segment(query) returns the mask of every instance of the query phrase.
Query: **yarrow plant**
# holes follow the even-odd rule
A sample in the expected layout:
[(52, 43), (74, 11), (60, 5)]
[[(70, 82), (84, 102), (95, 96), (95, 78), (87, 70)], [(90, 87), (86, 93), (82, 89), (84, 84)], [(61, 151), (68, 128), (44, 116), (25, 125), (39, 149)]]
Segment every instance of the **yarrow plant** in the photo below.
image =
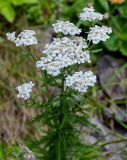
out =
[[(47, 131), (45, 132), (45, 136), (42, 137), (33, 150), (36, 150), (36, 155), (38, 159), (51, 160), (51, 159), (56, 160), (78, 160), (85, 159), (81, 157), (83, 153), (79, 153), (79, 149), (84, 150), (86, 154), (93, 151), (96, 156), (94, 156), (94, 160), (97, 158), (96, 151), (93, 145), (87, 145), (80, 141), (79, 135), (81, 130), (77, 130), (77, 126), (84, 125), (88, 127), (95, 128), (89, 121), (87, 116), (83, 109), (84, 102), (85, 104), (87, 100), (85, 96), (90, 87), (94, 86), (96, 82), (96, 75), (91, 71), (82, 71), (81, 68), (85, 63), (90, 63), (91, 59), (90, 55), (92, 51), (91, 46), (98, 43), (102, 41), (106, 41), (109, 37), (109, 35), (112, 31), (110, 27), (104, 26), (98, 26), (90, 27), (90, 30), (86, 38), (80, 36), (82, 30), (77, 27), (72, 23), (68, 21), (58, 21), (52, 25), (54, 30), (58, 35), (51, 43), (46, 45), (43, 51), (43, 55), (40, 59), (34, 58), (36, 61), (36, 67), (41, 69), (42, 74), (41, 81), (44, 90), (43, 94), (47, 93), (44, 102), (38, 99), (38, 97), (34, 97), (34, 101), (31, 96), (32, 88), (35, 84), (33, 82), (25, 83), (15, 88), (18, 92), (17, 97), (21, 99), (26, 100), (32, 98), (32, 102), (28, 101), (27, 106), (35, 106), (43, 109), (43, 114), (38, 116), (33, 120), (42, 120), (42, 123), (48, 127)], [(7, 39), (13, 42), (18, 46), (28, 46), (32, 45), (37, 44), (37, 40), (34, 36), (36, 32), (29, 30), (25, 30), (16, 37), (14, 32), (6, 34)], [(92, 6), (91, 8), (84, 8), (83, 13), (80, 14), (80, 19), (84, 21), (90, 21), (90, 22), (103, 19), (103, 15), (97, 12), (96, 13)], [(53, 86), (57, 91), (53, 94), (48, 93), (48, 89)], [(76, 158), (78, 154), (78, 159)], [(77, 102), (77, 98), (79, 99)]]

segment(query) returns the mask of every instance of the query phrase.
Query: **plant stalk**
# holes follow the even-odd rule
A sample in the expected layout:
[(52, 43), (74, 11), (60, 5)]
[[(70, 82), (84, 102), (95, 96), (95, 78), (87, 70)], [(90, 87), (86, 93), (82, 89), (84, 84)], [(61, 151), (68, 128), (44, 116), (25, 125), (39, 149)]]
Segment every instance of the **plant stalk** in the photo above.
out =
[(64, 76), (64, 71), (62, 74), (61, 87), (60, 101), (60, 114), (59, 119), (60, 125), (61, 125), (63, 117), (62, 109), (63, 111), (62, 107), (63, 109), (63, 103), (65, 102), (63, 102), (64, 88), (64, 79), (65, 81)]

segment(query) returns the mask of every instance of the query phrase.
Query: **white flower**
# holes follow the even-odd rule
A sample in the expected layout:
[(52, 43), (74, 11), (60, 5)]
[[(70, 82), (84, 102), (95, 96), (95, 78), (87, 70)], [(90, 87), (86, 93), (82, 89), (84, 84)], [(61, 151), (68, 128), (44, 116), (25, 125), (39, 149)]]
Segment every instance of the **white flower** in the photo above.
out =
[(16, 36), (15, 35), (16, 33), (15, 32), (9, 33), (11, 32), (7, 33), (6, 32), (6, 36), (7, 40), (14, 42), (15, 42)]
[(67, 38), (69, 37), (65, 37), (61, 38), (55, 38), (53, 42), (51, 44), (47, 44), (43, 52), (44, 53), (46, 57), (42, 57), (38, 62), (37, 60), (36, 66), (42, 68), (42, 70), (46, 70), (48, 74), (55, 76), (59, 74), (60, 74), (60, 70), (71, 65), (75, 64), (79, 64), (87, 62), (90, 63), (90, 55), (88, 50), (84, 50), (87, 48), (87, 44), (83, 38), (81, 37)]
[(51, 44), (47, 44), (45, 47), (44, 51), (43, 52), (46, 56), (53, 57), (54, 60), (58, 59), (58, 60), (63, 58), (67, 58), (68, 57), (72, 62), (73, 60), (73, 64), (76, 63), (80, 63), (78, 64), (86, 62), (90, 63), (90, 55), (89, 55), (87, 50), (85, 49), (88, 47), (86, 41), (81, 37), (67, 38), (69, 37), (64, 37), (62, 38), (55, 38)]
[(64, 34), (65, 35), (73, 35), (80, 34), (81, 33), (81, 29), (78, 29), (74, 24), (69, 22), (70, 21), (61, 21), (57, 20), (57, 23), (56, 23), (52, 25), (54, 29), (55, 32), (58, 33), (60, 32)]
[(87, 7), (83, 9), (83, 13), (80, 13), (80, 19), (84, 21), (88, 20), (89, 21), (102, 20), (103, 19), (103, 15), (99, 13), (95, 12), (94, 8), (93, 7), (87, 8)]
[(6, 34), (7, 39), (15, 43), (17, 47), (18, 46), (27, 46), (37, 44), (37, 39), (33, 36), (36, 34), (35, 31), (29, 30), (24, 30), (24, 31), (20, 33), (16, 38), (15, 36), (15, 32), (9, 33)]
[(81, 37), (67, 38), (69, 37), (64, 37), (62, 38), (54, 38), (53, 42), (49, 44), (46, 45), (44, 50), (43, 53), (47, 55), (53, 55), (53, 53), (55, 57), (56, 56), (60, 54), (64, 55), (67, 54), (74, 52), (72, 53), (74, 53), (78, 51), (82, 51), (82, 49), (84, 49), (88, 48), (86, 41), (87, 40), (85, 40)]
[(70, 65), (72, 65), (72, 62), (68, 57), (64, 58), (57, 57), (57, 59), (53, 60), (53, 57), (52, 60), (50, 56), (49, 58), (47, 57), (42, 57), (40, 61), (37, 61), (36, 65), (38, 69), (39, 67), (43, 70), (46, 70), (48, 74), (55, 76), (58, 76), (56, 75), (60, 74), (61, 69), (62, 69)]
[(85, 72), (83, 73), (81, 70), (80, 72), (76, 72), (71, 76), (66, 77), (66, 81), (65, 82), (66, 86), (71, 87), (73, 89), (77, 90), (79, 92), (83, 93), (87, 92), (88, 88), (94, 86), (94, 84), (96, 81), (96, 76), (94, 75), (93, 74), (91, 71)]
[(100, 42), (101, 41), (105, 41), (109, 38), (108, 34), (112, 33), (112, 29), (110, 27), (104, 26), (100, 27), (100, 26), (95, 25), (95, 27), (91, 27), (90, 30), (89, 34), (88, 35), (87, 40), (92, 41), (94, 45), (95, 44), (96, 44)]
[(17, 97), (22, 99), (26, 100), (30, 98), (30, 94), (32, 91), (32, 87), (35, 85), (30, 81), (29, 83), (25, 83), (21, 85), (16, 87), (16, 89), (19, 93), (18, 92)]
[(16, 46), (27, 46), (37, 44), (37, 39), (33, 36), (36, 34), (35, 31), (29, 30), (25, 30), (19, 34), (15, 42), (16, 44)]

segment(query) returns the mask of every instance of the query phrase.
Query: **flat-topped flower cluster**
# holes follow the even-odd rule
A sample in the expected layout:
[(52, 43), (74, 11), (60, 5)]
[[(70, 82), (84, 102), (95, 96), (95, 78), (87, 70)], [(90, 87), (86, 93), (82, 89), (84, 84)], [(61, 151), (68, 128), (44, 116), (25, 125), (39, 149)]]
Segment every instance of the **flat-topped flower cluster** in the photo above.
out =
[(21, 85), (16, 87), (16, 89), (19, 93), (18, 92), (17, 97), (22, 99), (26, 100), (30, 98), (30, 94), (32, 91), (32, 87), (35, 85), (30, 81), (29, 83), (25, 83)]
[(69, 22), (70, 21), (61, 21), (57, 20), (57, 23), (56, 23), (52, 25), (54, 29), (55, 32), (58, 33), (60, 32), (64, 34), (65, 35), (73, 35), (80, 34), (81, 33), (81, 29), (77, 28), (74, 24)]
[(78, 71), (80, 72), (76, 72), (71, 76), (69, 75), (66, 79), (66, 85), (72, 88), (73, 89), (77, 90), (79, 92), (83, 93), (87, 92), (87, 91), (89, 87), (93, 87), (95, 82), (96, 82), (96, 77), (93, 73), (93, 72), (90, 71), (86, 72)]
[(95, 11), (93, 7), (86, 8), (88, 7), (84, 8), (82, 13), (80, 13), (80, 19), (84, 21), (87, 21), (85, 20), (90, 21), (96, 21), (94, 20), (98, 21), (96, 20), (102, 20), (104, 16), (102, 14), (95, 12)]
[(91, 26), (90, 31), (87, 38), (90, 42), (91, 40), (93, 44), (96, 44), (100, 42), (100, 41), (104, 41), (104, 42), (109, 38), (108, 34), (112, 33), (112, 29), (110, 27), (104, 26), (101, 27), (97, 25), (94, 26), (96, 27), (92, 27)]
[[(90, 30), (86, 39), (80, 36), (81, 30), (76, 26), (72, 23), (68, 21), (59, 21), (52, 25), (55, 32), (58, 33), (62, 33), (59, 35), (63, 35), (63, 37), (56, 38), (55, 37), (51, 43), (46, 45), (43, 51), (44, 56), (40, 58), (41, 59), (36, 62), (36, 67), (47, 71), (48, 74), (52, 76), (57, 76), (62, 73), (64, 68), (66, 69), (72, 65), (77, 65), (85, 63), (91, 63), (89, 49), (88, 43), (89, 45), (91, 43), (96, 44), (102, 41), (106, 41), (109, 37), (109, 35), (112, 31), (113, 30), (109, 27), (105, 26), (101, 26), (95, 25), (96, 26), (90, 28)], [(83, 93), (87, 92), (88, 88), (93, 86), (96, 81), (96, 76), (90, 71), (86, 72), (78, 71), (80, 72), (76, 72), (72, 75), (68, 75), (65, 79), (65, 85), (72, 88), (79, 92)], [(35, 31), (27, 30), (22, 31), (16, 38), (15, 33), (16, 32), (8, 33), (6, 35), (7, 39), (13, 42), (18, 46), (27, 46), (35, 44), (37, 44), (37, 39), (33, 36), (37, 33), (33, 32)], [(89, 22), (101, 20), (103, 19), (103, 15), (99, 13), (95, 12), (94, 7), (89, 7), (91, 8), (84, 8), (82, 13), (80, 15), (80, 19), (84, 21), (91, 21)], [(16, 88), (17, 89), (19, 93), (17, 96), (25, 100), (29, 98), (30, 98), (30, 93), (34, 85), (31, 81), (30, 83), (26, 83)]]
[(37, 39), (33, 36), (36, 35), (35, 31), (31, 30), (25, 30), (22, 32), (16, 37), (16, 32), (8, 33), (6, 35), (7, 39), (15, 43), (17, 47), (18, 46), (28, 46), (37, 44)]
[(38, 62), (37, 60), (36, 66), (42, 68), (42, 70), (46, 70), (48, 74), (55, 76), (59, 74), (60, 74), (61, 70), (62, 69), (71, 65), (75, 64), (79, 64), (87, 62), (90, 63), (90, 58), (89, 51), (84, 49), (86, 49), (88, 47), (86, 41), (81, 37), (74, 37), (72, 38), (65, 37), (61, 38), (55, 38), (51, 44), (47, 44), (43, 52), (45, 55), (45, 57), (42, 57)]

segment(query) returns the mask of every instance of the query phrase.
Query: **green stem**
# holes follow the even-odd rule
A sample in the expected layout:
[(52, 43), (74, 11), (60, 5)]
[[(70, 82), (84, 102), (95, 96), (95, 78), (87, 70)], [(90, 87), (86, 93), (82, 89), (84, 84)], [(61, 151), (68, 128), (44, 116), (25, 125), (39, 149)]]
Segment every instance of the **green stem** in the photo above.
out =
[(118, 143), (125, 142), (127, 141), (127, 139), (122, 139), (120, 140), (119, 140), (107, 142), (103, 144), (100, 145), (103, 147), (107, 145), (114, 144)]
[(31, 52), (32, 53), (30, 53), (34, 60), (37, 61), (37, 59), (35, 55)]
[(61, 125), (63, 117), (63, 115), (62, 111), (63, 109), (62, 110), (63, 107), (63, 101), (64, 87), (64, 80), (65, 80), (64, 76), (64, 72), (62, 72), (62, 77), (61, 84), (61, 88), (60, 101), (60, 115), (59, 119), (60, 125)]
[(45, 93), (46, 97), (49, 97), (48, 84), (47, 79), (48, 81), (48, 76), (46, 71), (44, 71), (44, 81), (43, 79), (45, 88)]
[(37, 61), (37, 57), (33, 54), (30, 47), (28, 47), (28, 52), (31, 57), (36, 61)]

